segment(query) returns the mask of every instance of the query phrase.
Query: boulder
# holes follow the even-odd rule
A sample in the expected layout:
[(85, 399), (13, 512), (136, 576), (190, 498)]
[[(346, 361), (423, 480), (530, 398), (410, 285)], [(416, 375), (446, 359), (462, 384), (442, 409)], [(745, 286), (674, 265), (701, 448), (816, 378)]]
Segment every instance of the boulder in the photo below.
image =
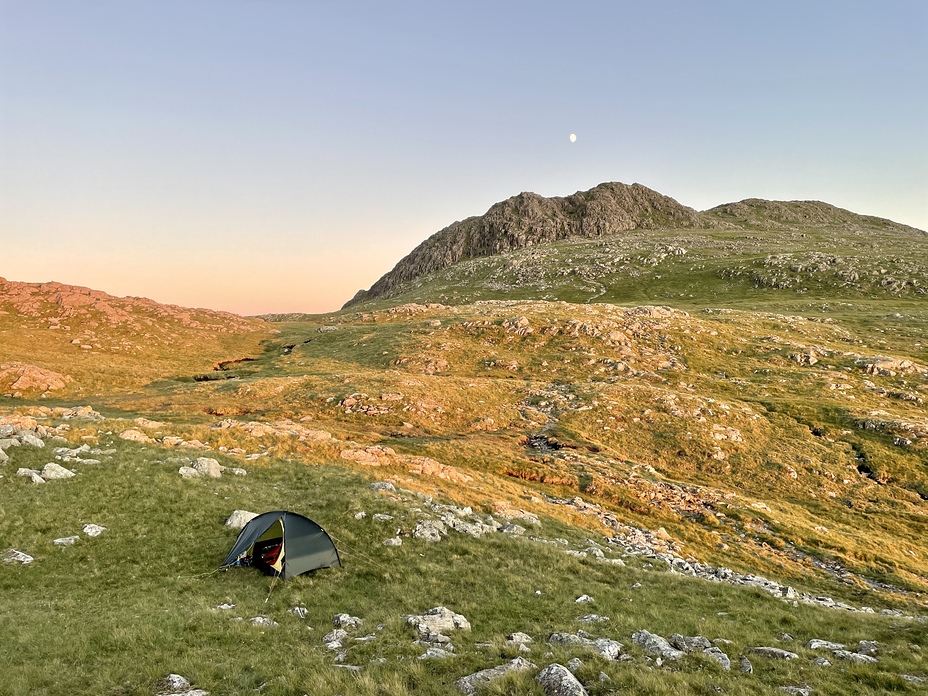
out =
[(438, 647), (429, 647), (418, 659), (422, 660), (431, 659), (446, 659), (454, 656), (453, 653)]
[(40, 438), (26, 431), (20, 431), (17, 436), (22, 444), (38, 448), (43, 448), (45, 445), (44, 441)]
[(65, 468), (55, 463), (48, 463), (43, 468), (40, 475), (46, 480), (55, 480), (66, 479), (75, 476), (75, 472)]
[(863, 640), (859, 642), (857, 653), (865, 655), (874, 656), (878, 650), (879, 644), (877, 641), (871, 641)]
[(512, 671), (524, 671), (537, 668), (534, 664), (521, 657), (516, 657), (511, 661), (495, 667), (483, 670), (461, 678), (454, 683), (460, 691), (466, 696), (473, 696), (477, 693), (477, 689)]
[(413, 615), (407, 616), (407, 623), (415, 628), (422, 640), (429, 640), (431, 636), (441, 635), (448, 631), (457, 630), (470, 630), (471, 626), (465, 617), (455, 613), (443, 606), (439, 606), (429, 610), (420, 615)]
[(515, 632), (507, 636), (507, 644), (518, 644), (520, 645), (532, 643), (533, 641), (532, 637), (527, 634), (523, 632)]
[(258, 516), (258, 513), (242, 510), (234, 510), (225, 522), (225, 526), (235, 529), (241, 529), (253, 519)]
[(706, 638), (702, 636), (692, 636), (688, 637), (677, 634), (672, 634), (669, 639), (669, 643), (675, 648), (684, 652), (689, 653), (704, 651), (712, 647), (712, 643)]
[(683, 651), (673, 648), (667, 640), (660, 636), (649, 632), (645, 630), (639, 630), (632, 635), (632, 640), (650, 654), (659, 656), (664, 659), (674, 660), (678, 660), (684, 656)]
[(844, 644), (818, 639), (813, 639), (808, 642), (806, 648), (813, 650), (823, 649), (834, 650), (840, 650), (846, 647)]
[(197, 471), (200, 475), (215, 478), (220, 478), (225, 467), (221, 466), (217, 460), (206, 457), (200, 457), (191, 463), (191, 468)]
[(548, 642), (553, 645), (576, 646), (582, 647), (597, 652), (607, 659), (614, 661), (619, 660), (622, 655), (623, 645), (616, 641), (606, 638), (600, 638), (594, 639), (590, 638), (588, 634), (579, 630), (577, 634), (563, 633), (554, 633), (549, 636)]
[(570, 671), (562, 665), (554, 663), (545, 668), (534, 678), (547, 696), (587, 696), (587, 691)]
[(201, 476), (201, 473), (197, 470), (191, 467), (183, 466), (178, 469), (178, 473), (180, 474), (182, 478), (196, 478)]

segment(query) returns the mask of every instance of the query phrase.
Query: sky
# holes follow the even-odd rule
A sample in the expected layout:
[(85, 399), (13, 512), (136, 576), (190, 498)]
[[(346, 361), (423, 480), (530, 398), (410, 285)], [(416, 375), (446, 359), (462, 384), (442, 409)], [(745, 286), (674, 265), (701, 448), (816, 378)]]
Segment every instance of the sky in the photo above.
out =
[(332, 311), (372, 283), (430, 234), (522, 191), (564, 196), (606, 181), (639, 182), (699, 210), (742, 199), (818, 200), (928, 230), (928, 3), (923, 0), (745, 2), (741, 0), (612, 0), (600, 2), (355, 2), (351, 0), (112, 0), (0, 0), (0, 277), (23, 281), (58, 281), (162, 302), (248, 313)]

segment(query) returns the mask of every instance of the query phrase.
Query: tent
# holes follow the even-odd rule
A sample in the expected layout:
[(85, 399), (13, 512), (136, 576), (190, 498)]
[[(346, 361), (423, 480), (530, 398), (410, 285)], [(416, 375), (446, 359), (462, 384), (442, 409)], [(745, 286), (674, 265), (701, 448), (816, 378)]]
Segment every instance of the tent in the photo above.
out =
[(244, 526), (230, 552), (222, 564), (223, 569), (237, 564), (256, 567), (266, 574), (278, 576), (285, 579), (317, 569), (341, 565), (338, 552), (328, 534), (317, 524), (304, 516), (288, 511), (270, 511), (257, 516)]

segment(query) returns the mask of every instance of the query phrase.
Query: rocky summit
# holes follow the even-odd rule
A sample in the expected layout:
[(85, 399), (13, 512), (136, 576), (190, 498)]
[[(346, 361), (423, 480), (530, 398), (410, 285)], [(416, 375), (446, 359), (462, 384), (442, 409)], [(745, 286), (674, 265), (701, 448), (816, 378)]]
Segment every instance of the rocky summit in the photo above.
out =
[[(928, 686), (928, 279), (925, 233), (816, 202), (744, 201), (698, 212), (639, 185), (604, 184), (588, 192), (552, 199), (523, 193), (430, 238), (348, 309), (322, 316), (280, 315), (257, 319), (175, 307), (52, 283), (0, 283), (0, 609), (5, 693), (449, 695), (528, 694), (917, 694)], [(259, 515), (277, 509), (308, 516), (330, 536), (342, 564), (285, 579), (268, 577), (246, 562), (219, 570), (241, 530)]]

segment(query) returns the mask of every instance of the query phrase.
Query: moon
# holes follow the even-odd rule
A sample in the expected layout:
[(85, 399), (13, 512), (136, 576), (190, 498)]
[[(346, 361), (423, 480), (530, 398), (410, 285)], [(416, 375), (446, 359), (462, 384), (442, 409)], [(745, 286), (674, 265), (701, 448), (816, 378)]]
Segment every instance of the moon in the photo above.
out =
[(572, 133), (569, 136), (570, 143), (571, 142), (575, 142), (577, 138), (576, 134)]

